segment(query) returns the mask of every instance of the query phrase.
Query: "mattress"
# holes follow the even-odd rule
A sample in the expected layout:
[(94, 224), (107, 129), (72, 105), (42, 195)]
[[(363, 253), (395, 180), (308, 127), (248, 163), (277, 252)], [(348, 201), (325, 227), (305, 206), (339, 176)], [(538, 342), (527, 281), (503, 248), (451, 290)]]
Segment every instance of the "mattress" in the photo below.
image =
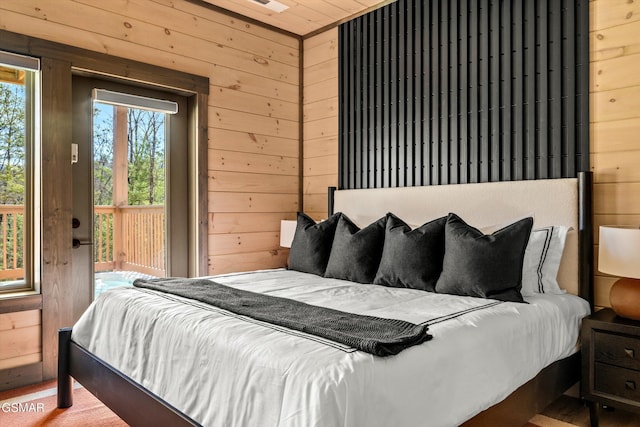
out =
[(377, 357), (327, 340), (263, 323), (185, 298), (134, 287), (116, 288), (99, 296), (73, 327), (72, 340), (205, 426), (455, 426), (500, 401), (548, 365), (577, 351), (579, 327), (582, 318), (590, 313), (588, 302), (574, 295), (538, 295), (526, 298), (527, 304), (512, 303), (355, 283), (280, 269), (217, 276), (212, 279), (226, 285), (355, 313), (429, 324), (432, 340), (389, 357)]

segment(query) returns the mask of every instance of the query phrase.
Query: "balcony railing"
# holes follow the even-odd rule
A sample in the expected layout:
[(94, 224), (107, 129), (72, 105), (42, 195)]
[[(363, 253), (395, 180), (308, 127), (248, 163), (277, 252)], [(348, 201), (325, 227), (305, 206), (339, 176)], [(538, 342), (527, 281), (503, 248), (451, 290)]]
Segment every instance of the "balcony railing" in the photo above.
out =
[(20, 205), (0, 205), (0, 280), (15, 280), (24, 278), (23, 252), (22, 245), (24, 234), (24, 206)]
[(163, 206), (97, 206), (93, 209), (95, 213), (94, 224), (94, 253), (95, 271), (134, 271), (155, 276), (164, 276), (165, 272), (165, 219)]
[[(165, 275), (165, 219), (163, 206), (94, 206), (94, 268), (96, 272), (107, 271), (133, 271), (160, 277)], [(22, 254), (24, 207), (19, 205), (0, 205), (0, 280), (16, 280), (24, 277), (24, 267), (22, 263)]]

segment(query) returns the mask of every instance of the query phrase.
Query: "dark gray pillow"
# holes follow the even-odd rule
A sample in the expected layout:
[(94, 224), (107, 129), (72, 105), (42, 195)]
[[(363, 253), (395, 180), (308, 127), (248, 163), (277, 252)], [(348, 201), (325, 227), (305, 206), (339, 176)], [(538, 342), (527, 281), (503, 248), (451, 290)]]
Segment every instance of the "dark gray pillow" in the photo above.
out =
[(384, 242), (386, 216), (362, 229), (358, 227), (343, 214), (338, 222), (325, 275), (325, 277), (342, 279), (360, 283), (372, 283), (379, 265)]
[(524, 302), (521, 293), (523, 258), (533, 223), (533, 218), (525, 218), (499, 230), (490, 235), (486, 235), (467, 224), (455, 214), (449, 214), (445, 227), (445, 250), (442, 273), (436, 284), (436, 292), (496, 299), (504, 301)]
[(291, 245), (289, 260), (289, 269), (323, 276), (326, 269), (337, 224), (341, 214), (337, 213), (333, 215), (326, 220), (318, 223), (304, 213), (298, 212), (297, 217), (297, 223), (293, 241)]
[(387, 217), (385, 237), (381, 261), (373, 283), (386, 286), (411, 288), (434, 292), (436, 283), (442, 270), (444, 251), (444, 235), (446, 216), (429, 222), (413, 230), (403, 221), (390, 212)]

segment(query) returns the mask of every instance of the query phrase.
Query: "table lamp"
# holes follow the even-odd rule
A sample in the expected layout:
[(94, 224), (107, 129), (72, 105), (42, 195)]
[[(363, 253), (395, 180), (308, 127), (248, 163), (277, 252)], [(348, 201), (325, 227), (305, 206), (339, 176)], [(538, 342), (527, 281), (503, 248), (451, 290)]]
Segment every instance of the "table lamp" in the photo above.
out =
[(633, 319), (640, 321), (640, 228), (636, 226), (601, 226), (599, 230), (599, 259), (598, 268), (601, 272), (620, 277), (614, 284), (610, 291), (610, 303), (612, 308), (618, 316)]
[(294, 237), (297, 224), (297, 220), (281, 220), (280, 237), (280, 247), (290, 248)]

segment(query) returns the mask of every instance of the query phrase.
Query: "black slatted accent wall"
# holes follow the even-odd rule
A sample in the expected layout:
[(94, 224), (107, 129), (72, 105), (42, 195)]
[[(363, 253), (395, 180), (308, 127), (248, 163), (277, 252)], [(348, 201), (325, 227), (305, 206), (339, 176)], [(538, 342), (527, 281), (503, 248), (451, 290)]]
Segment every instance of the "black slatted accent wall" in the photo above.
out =
[(589, 169), (588, 102), (589, 55), (588, 50), (588, 0), (400, 0), (342, 25), (339, 29), (340, 127), (339, 188), (369, 188), (572, 177)]

